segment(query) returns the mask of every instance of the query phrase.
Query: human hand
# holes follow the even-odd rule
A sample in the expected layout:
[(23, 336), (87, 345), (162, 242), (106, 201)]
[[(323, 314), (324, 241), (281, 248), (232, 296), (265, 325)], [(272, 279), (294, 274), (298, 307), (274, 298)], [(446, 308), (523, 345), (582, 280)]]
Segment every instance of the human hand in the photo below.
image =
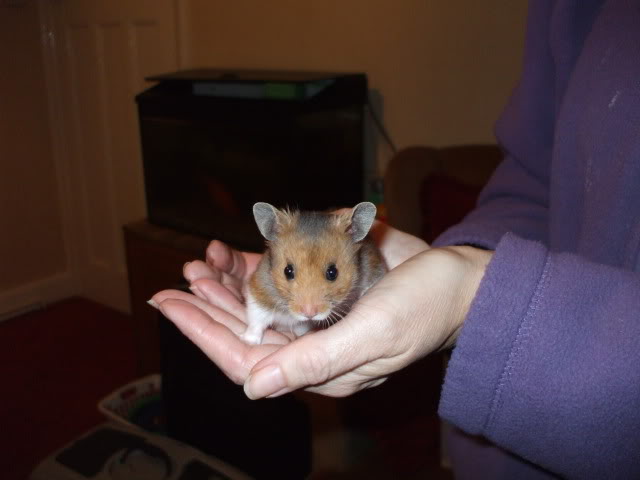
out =
[[(251, 368), (257, 361), (273, 351), (271, 344), (281, 345), (295, 339), (293, 335), (267, 330), (264, 342), (265, 346), (248, 347), (237, 338), (246, 328), (246, 311), (242, 294), (244, 287), (259, 263), (261, 255), (237, 251), (218, 241), (213, 241), (207, 248), (205, 261), (194, 261), (185, 265), (183, 272), (195, 296), (173, 290), (164, 291), (154, 295), (152, 304), (161, 305), (166, 316), (172, 319), (185, 334), (208, 354), (228, 376), (238, 383), (243, 383)], [(421, 239), (400, 231), (380, 222), (375, 222), (370, 232), (378, 245), (388, 266), (392, 268), (414, 255), (429, 248), (428, 244)]]
[[(200, 292), (208, 301), (178, 292), (161, 292), (153, 297), (163, 312), (236, 383), (244, 383), (247, 395), (252, 398), (282, 394), (298, 388), (304, 388), (331, 396), (347, 395), (363, 388), (381, 383), (389, 374), (435, 350), (450, 345), (457, 335), (491, 254), (471, 247), (453, 247), (428, 251), (425, 243), (392, 228), (387, 234), (387, 245), (382, 240), (381, 247), (391, 267), (403, 260), (398, 246), (403, 244), (406, 252), (422, 252), (390, 272), (360, 300), (342, 321), (328, 329), (305, 336), (292, 343), (292, 338), (270, 330), (263, 345), (248, 346), (236, 336), (244, 330), (243, 322), (245, 311), (240, 299), (221, 283), (201, 276)], [(232, 284), (247, 278), (258, 260), (241, 256), (232, 255), (234, 266), (223, 273), (236, 272)]]

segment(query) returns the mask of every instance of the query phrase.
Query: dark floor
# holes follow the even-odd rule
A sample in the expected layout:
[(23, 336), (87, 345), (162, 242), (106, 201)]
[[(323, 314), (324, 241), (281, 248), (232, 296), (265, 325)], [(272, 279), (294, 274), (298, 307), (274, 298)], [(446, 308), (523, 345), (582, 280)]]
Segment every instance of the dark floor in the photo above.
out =
[(7, 480), (24, 480), (40, 460), (104, 419), (95, 406), (98, 401), (116, 388), (135, 378), (134, 350), (128, 316), (84, 299), (74, 298), (0, 323), (0, 378), (2, 382), (2, 393), (0, 397), (0, 438), (3, 446), (0, 455), (0, 477)]

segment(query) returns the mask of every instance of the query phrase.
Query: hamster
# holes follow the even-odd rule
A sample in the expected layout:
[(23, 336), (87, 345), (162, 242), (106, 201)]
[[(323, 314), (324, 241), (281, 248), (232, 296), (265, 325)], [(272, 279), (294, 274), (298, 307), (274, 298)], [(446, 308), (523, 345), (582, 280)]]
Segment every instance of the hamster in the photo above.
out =
[(255, 272), (249, 280), (245, 293), (248, 327), (241, 337), (247, 344), (261, 344), (265, 329), (271, 326), (281, 331), (290, 331), (300, 336), (317, 326), (331, 325), (346, 315), (353, 304), (357, 300), (387, 272), (387, 268), (378, 249), (368, 235), (376, 214), (376, 206), (368, 202), (360, 203), (345, 213), (334, 213), (280, 210), (267, 203), (254, 204), (253, 212), (259, 230), (267, 242), (267, 248)]

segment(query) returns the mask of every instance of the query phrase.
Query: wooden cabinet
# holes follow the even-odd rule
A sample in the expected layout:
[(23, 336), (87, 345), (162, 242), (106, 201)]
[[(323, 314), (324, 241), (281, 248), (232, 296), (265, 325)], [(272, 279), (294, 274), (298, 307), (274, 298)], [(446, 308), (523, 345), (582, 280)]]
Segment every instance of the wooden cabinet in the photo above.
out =
[(160, 356), (158, 326), (158, 312), (146, 303), (159, 290), (187, 285), (182, 275), (183, 265), (187, 262), (204, 256), (209, 240), (201, 237), (181, 233), (171, 229), (155, 226), (145, 220), (124, 225), (124, 233), (133, 326), (138, 357), (138, 372), (140, 376), (160, 371)]

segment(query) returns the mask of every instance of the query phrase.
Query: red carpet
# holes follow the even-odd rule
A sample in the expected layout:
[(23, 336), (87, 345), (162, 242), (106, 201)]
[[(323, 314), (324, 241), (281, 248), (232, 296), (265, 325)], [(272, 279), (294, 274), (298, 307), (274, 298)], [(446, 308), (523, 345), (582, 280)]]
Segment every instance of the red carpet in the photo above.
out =
[(73, 298), (61, 302), (42, 310), (30, 313), (0, 323), (0, 378), (2, 382), (2, 391), (0, 395), (0, 477), (7, 480), (24, 480), (41, 459), (88, 429), (105, 420), (96, 407), (97, 401), (117, 387), (135, 378), (135, 359), (130, 317), (85, 299)]

